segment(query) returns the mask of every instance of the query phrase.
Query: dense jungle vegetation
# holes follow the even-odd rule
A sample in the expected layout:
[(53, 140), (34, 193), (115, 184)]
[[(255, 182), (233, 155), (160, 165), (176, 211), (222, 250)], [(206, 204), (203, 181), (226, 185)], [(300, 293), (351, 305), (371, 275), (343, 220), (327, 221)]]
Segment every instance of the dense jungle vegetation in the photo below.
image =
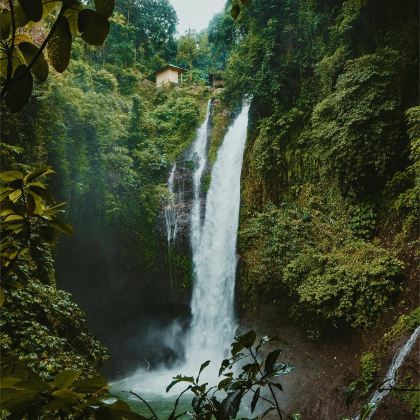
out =
[[(38, 215), (46, 216), (42, 226), (34, 225), (22, 252), (2, 248), (2, 259), (13, 262), (13, 269), (2, 266), (2, 305), (0, 341), (4, 377), (20, 371), (26, 379), (38, 375), (14, 408), (18, 420), (37, 391), (54, 392), (62, 405), (46, 407), (48, 411), (64, 409), (76, 418), (87, 407), (70, 408), (80, 393), (106, 395), (107, 381), (96, 376), (104, 370), (113, 377), (125, 373), (152, 354), (154, 362), (168, 362), (177, 356), (156, 342), (154, 332), (176, 317), (187, 323), (193, 264), (185, 249), (168, 261), (166, 239), (162, 229), (162, 206), (168, 198), (166, 182), (172, 163), (182, 158), (204, 116), (208, 99), (213, 99), (210, 159), (212, 163), (225, 133), (244, 98), (251, 101), (251, 118), (243, 168), (238, 252), (240, 256), (237, 288), (241, 320), (248, 325), (293, 323), (313, 341), (357, 331), (367, 334), (391, 312), (395, 315), (383, 330), (388, 344), (419, 326), (417, 269), (419, 208), (420, 110), (418, 103), (418, 2), (411, 0), (272, 0), (228, 1), (224, 12), (214, 16), (205, 32), (176, 35), (177, 15), (167, 0), (117, 0), (112, 15), (107, 1), (79, 3), (69, 13), (88, 7), (103, 17), (86, 13), (78, 28), (68, 13), (58, 26), (61, 37), (47, 46), (48, 53), (29, 72), (15, 62), (30, 64), (59, 11), (43, 0), (40, 13), (24, 0), (1, 3), (0, 24), (2, 45), (11, 37), (10, 3), (19, 8), (17, 52), (11, 66), (0, 65), (3, 78), (0, 164), (3, 171), (1, 229)], [(189, 69), (185, 84), (157, 89), (150, 75), (169, 62)], [(360, 376), (354, 383), (366, 396), (380, 370), (377, 364), (381, 350), (373, 349), (361, 358)], [(118, 418), (133, 418), (123, 402), (109, 404), (92, 400), (107, 417), (110, 404)], [(224, 89), (209, 88), (209, 72), (224, 78)], [(420, 411), (416, 392), (405, 398), (414, 416)], [(59, 220), (54, 206), (65, 201), (65, 213)], [(417, 386), (418, 377), (405, 377), (406, 386)], [(21, 219), (11, 218), (11, 207)], [(242, 342), (242, 347), (252, 348), (253, 343)], [(0, 59), (8, 55), (2, 46)], [(272, 369), (276, 361), (266, 360)]]
[(418, 181), (414, 170), (418, 157), (418, 120), (419, 116), (417, 82), (417, 3), (408, 1), (400, 4), (369, 1), (349, 1), (285, 2), (255, 1), (244, 14), (239, 25), (241, 42), (232, 49), (226, 72), (226, 100), (235, 101), (238, 92), (246, 92), (253, 96), (253, 126), (244, 169), (242, 219), (240, 232), (242, 261), (241, 289), (247, 311), (255, 311), (263, 303), (277, 302), (280, 296), (287, 298), (288, 305), (277, 306), (314, 336), (342, 327), (366, 328), (374, 324), (382, 313), (391, 307), (395, 296), (409, 284), (402, 279), (410, 275), (418, 244)]

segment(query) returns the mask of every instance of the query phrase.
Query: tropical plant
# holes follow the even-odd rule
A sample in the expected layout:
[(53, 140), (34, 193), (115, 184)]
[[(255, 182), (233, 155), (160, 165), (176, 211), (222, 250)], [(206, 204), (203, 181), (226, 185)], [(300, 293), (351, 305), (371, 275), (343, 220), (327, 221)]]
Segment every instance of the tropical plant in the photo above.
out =
[(50, 167), (44, 166), (24, 175), (21, 171), (8, 171), (0, 174), (0, 202), (1, 206), (0, 217), (0, 225), (2, 236), (0, 241), (1, 259), (1, 280), (2, 284), (13, 282), (11, 275), (17, 267), (17, 262), (20, 257), (29, 251), (31, 241), (35, 235), (40, 235), (42, 239), (48, 242), (52, 242), (57, 232), (72, 234), (72, 227), (62, 221), (58, 217), (63, 211), (64, 203), (57, 203), (44, 183), (40, 181), (41, 178), (55, 173)]
[[(285, 416), (291, 418), (300, 418), (296, 415), (292, 417), (281, 409), (276, 395), (275, 390), (283, 391), (283, 386), (275, 379), (288, 374), (294, 369), (292, 365), (276, 362), (282, 350), (276, 349), (271, 351), (261, 360), (264, 346), (281, 341), (276, 337), (262, 337), (257, 343), (257, 336), (254, 331), (250, 331), (240, 336), (237, 336), (231, 346), (231, 357), (222, 361), (219, 371), (219, 376), (223, 379), (216, 385), (210, 387), (208, 383), (200, 381), (201, 374), (211, 364), (209, 360), (202, 364), (196, 377), (180, 375), (176, 376), (166, 389), (167, 393), (176, 385), (182, 383), (187, 384), (186, 388), (181, 392), (175, 403), (168, 420), (174, 420), (188, 413), (193, 419), (206, 419), (227, 420), (237, 418), (242, 402), (248, 394), (252, 396), (250, 407), (253, 414), (259, 403), (266, 403), (264, 412), (255, 418), (261, 419), (274, 411), (280, 420)], [(194, 395), (192, 402), (192, 411), (177, 413), (178, 407), (181, 397), (188, 392)], [(151, 406), (147, 404), (152, 416), (150, 420), (160, 419)], [(269, 395), (265, 397), (264, 390), (268, 390)], [(132, 392), (136, 396), (145, 402), (142, 397)], [(235, 376), (239, 368), (240, 373)]]
[[(11, 112), (18, 112), (23, 108), (30, 98), (33, 88), (33, 76), (42, 81), (47, 79), (49, 71), (49, 63), (57, 72), (62, 73), (68, 67), (71, 54), (73, 36), (78, 35), (87, 43), (94, 46), (102, 45), (108, 34), (110, 27), (109, 18), (113, 12), (114, 0), (95, 0), (95, 10), (89, 9), (80, 0), (61, 0), (57, 1), (39, 0), (10, 0), (1, 2), (0, 21), (0, 61), (1, 100), (5, 102)], [(48, 46), (48, 63), (43, 52)], [(46, 35), (44, 35), (45, 27), (52, 22)], [(34, 22), (39, 24), (33, 28)]]
[(28, 369), (21, 360), (7, 359), (3, 358), (1, 363), (2, 379), (0, 386), (1, 394), (0, 398), (2, 410), (7, 412), (7, 418), (11, 420), (19, 420), (25, 418), (47, 419), (56, 418), (62, 419), (66, 418), (77, 419), (111, 419), (120, 420), (145, 419), (145, 417), (132, 412), (126, 403), (110, 395), (107, 380), (101, 376), (83, 379), (80, 370), (63, 370), (50, 380), (43, 379)]

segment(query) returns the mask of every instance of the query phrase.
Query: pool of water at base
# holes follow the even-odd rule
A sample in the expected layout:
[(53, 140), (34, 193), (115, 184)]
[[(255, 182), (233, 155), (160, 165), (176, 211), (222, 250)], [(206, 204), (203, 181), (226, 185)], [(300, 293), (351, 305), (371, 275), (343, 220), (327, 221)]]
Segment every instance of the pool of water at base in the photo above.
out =
[[(164, 395), (160, 396), (155, 394), (146, 394), (138, 393), (152, 408), (160, 420), (167, 420), (172, 412), (177, 398), (175, 395)], [(146, 417), (151, 417), (152, 415), (146, 404), (137, 397), (124, 390), (116, 389), (111, 387), (112, 394), (128, 404), (130, 406), (131, 410)], [(191, 392), (181, 397), (176, 411), (176, 415), (183, 413), (187, 413), (177, 418), (181, 420), (193, 418), (187, 412), (192, 412), (192, 401), (194, 396)], [(249, 401), (244, 401), (245, 403), (241, 408), (238, 414), (237, 418), (245, 418), (249, 417), (250, 413)], [(253, 417), (261, 410), (256, 410)]]
[[(177, 397), (171, 396), (167, 397), (165, 396), (159, 397), (155, 395), (151, 396), (139, 394), (152, 408), (160, 420), (167, 420), (172, 412)], [(127, 393), (129, 392), (113, 390), (113, 394), (125, 402), (130, 406), (131, 410), (146, 417), (151, 417), (151, 413), (146, 404), (133, 395)], [(176, 411), (177, 415), (192, 410), (191, 405), (193, 395), (189, 395), (181, 398)], [(193, 418), (189, 415), (186, 414), (178, 418), (182, 420)]]

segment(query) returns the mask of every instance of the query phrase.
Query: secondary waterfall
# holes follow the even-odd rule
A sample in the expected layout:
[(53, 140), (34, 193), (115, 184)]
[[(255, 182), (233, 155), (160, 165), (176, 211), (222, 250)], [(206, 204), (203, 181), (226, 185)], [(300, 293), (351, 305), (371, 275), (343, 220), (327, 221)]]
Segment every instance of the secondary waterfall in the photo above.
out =
[(190, 157), (193, 161), (195, 165), (195, 168), (193, 176), (194, 186), (194, 198), (191, 216), (191, 242), (193, 251), (198, 247), (201, 230), (201, 213), (202, 206), (201, 183), (203, 173), (207, 163), (207, 147), (209, 132), (208, 133), (211, 104), (211, 100), (209, 100), (205, 120), (199, 129), (191, 150)]
[[(192, 246), (194, 269), (194, 285), (191, 305), (192, 321), (186, 352), (186, 362), (188, 366), (198, 366), (207, 359), (217, 363), (223, 359), (230, 345), (235, 332), (234, 301), (235, 277), (237, 260), (236, 253), (236, 246), (240, 201), (240, 178), (248, 124), (248, 114), (249, 106), (246, 105), (229, 129), (218, 152), (216, 161), (211, 172), (211, 181), (206, 201), (206, 210), (204, 223), (201, 227), (200, 217), (192, 217)], [(200, 207), (198, 195), (194, 207)], [(197, 177), (201, 177), (201, 172)]]
[[(366, 420), (369, 420), (372, 416), (381, 400), (389, 393), (391, 388), (395, 386), (396, 382), (396, 374), (397, 372), (412, 349), (417, 339), (420, 334), (420, 326), (415, 329), (415, 330), (410, 337), (406, 342), (401, 348), (394, 358), (388, 371), (383, 381), (383, 385), (381, 387), (385, 389), (376, 390), (367, 406), (373, 407), (371, 412), (366, 418)], [(355, 420), (359, 420), (360, 416), (356, 416)]]
[(168, 248), (170, 248), (176, 238), (177, 230), (177, 216), (176, 197), (174, 189), (174, 181), (175, 173), (177, 166), (175, 162), (172, 167), (168, 181), (168, 189), (170, 194), (169, 196), (168, 203), (164, 210), (165, 216), (167, 235)]

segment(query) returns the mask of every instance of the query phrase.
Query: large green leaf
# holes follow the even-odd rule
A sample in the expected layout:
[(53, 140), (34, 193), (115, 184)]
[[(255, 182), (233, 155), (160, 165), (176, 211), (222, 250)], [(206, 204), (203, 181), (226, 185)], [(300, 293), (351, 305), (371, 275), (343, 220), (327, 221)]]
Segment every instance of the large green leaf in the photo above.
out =
[(8, 389), (21, 390), (23, 389), (22, 386), (17, 385), (21, 382), (21, 379), (14, 377), (3, 377), (1, 378), (0, 379), (0, 389)]
[(29, 21), (30, 20), (26, 15), (21, 5), (20, 4), (16, 4), (14, 8), (15, 20), (16, 27), (19, 28), (25, 26)]
[(79, 34), (78, 25), (78, 16), (79, 14), (84, 8), (83, 4), (79, 1), (75, 0), (71, 8), (66, 10), (64, 14), (68, 21), (71, 33), (74, 35), (78, 35)]
[[(47, 61), (46, 61), (43, 53), (36, 59), (36, 60), (31, 69), (33, 73), (37, 78), (37, 79), (41, 81), (45, 81), (48, 76), (49, 68)], [(34, 58), (38, 52), (39, 48), (33, 44), (29, 42), (23, 42), (19, 44), (19, 48), (23, 55), (28, 66), (31, 64)]]
[(99, 13), (89, 9), (86, 9), (79, 13), (78, 18), (78, 27), (82, 38), (88, 43), (92, 45), (102, 45), (104, 42), (109, 32), (110, 24), (106, 18)]
[(207, 367), (208, 367), (211, 362), (210, 360), (205, 361), (207, 362), (202, 363), (202, 365), (200, 367), (199, 372), (197, 377), (196, 382), (198, 382), (200, 376), (203, 370)]
[(0, 173), (0, 179), (3, 181), (9, 182), (23, 179), (23, 173), (19, 171), (5, 171), (7, 172)]
[(71, 225), (65, 223), (58, 220), (54, 220), (54, 222), (51, 222), (50, 225), (52, 226), (59, 231), (60, 231), (68, 235), (72, 235), (73, 233), (73, 229)]
[[(11, 60), (11, 72), (12, 78), (16, 70), (20, 65), (25, 64), (25, 60), (19, 48), (14, 48), (13, 52), (9, 58), (4, 50), (0, 48), (0, 77), (6, 79), (8, 78), (9, 70), (9, 64)], [(16, 41), (22, 36), (16, 36)]]
[(94, 393), (102, 389), (106, 389), (108, 388), (108, 384), (105, 378), (101, 376), (98, 376), (98, 377), (81, 380), (78, 381), (73, 384), (73, 387), (77, 392)]
[(82, 371), (78, 370), (65, 370), (60, 372), (54, 377), (54, 378), (53, 382), (56, 387), (61, 389), (70, 387), (79, 377)]
[(243, 345), (243, 347), (250, 348), (251, 348), (254, 343), (256, 339), (256, 334), (253, 330), (250, 331), (243, 335), (235, 338), (235, 339)]
[(26, 65), (19, 65), (16, 70), (14, 74), (13, 78), (7, 88), (4, 99), (7, 106), (13, 114), (19, 111), (25, 106), (29, 99), (32, 93), (33, 85), (33, 80), (32, 75), (28, 69)]
[(36, 188), (40, 188), (45, 190), (46, 188), (46, 187), (42, 182), (38, 181), (33, 181), (35, 182), (31, 182), (27, 183), (27, 187), (30, 189), (35, 187)]
[(42, 0), (20, 0), (19, 2), (27, 18), (32, 21), (37, 22), (41, 20), (43, 11)]
[(167, 386), (166, 391), (167, 392), (174, 386), (179, 383), (185, 382), (190, 383), (194, 383), (194, 379), (195, 378), (179, 375), (173, 378), (174, 380)]
[(61, 389), (53, 392), (52, 393), (53, 396), (60, 399), (70, 400), (77, 401), (82, 398), (84, 394), (74, 392), (74, 391), (66, 389)]
[(23, 220), (23, 216), (16, 214), (12, 214), (10, 215), (5, 218), (5, 222), (10, 222), (19, 220), (19, 221)]
[(2, 409), (12, 412), (19, 411), (26, 407), (38, 396), (38, 392), (34, 391), (29, 391), (23, 390), (23, 391), (8, 389), (3, 389), (0, 395), (0, 404)]
[(276, 349), (268, 354), (265, 361), (265, 373), (267, 373), (271, 372), (276, 362), (281, 351), (280, 349)]
[(241, 390), (238, 390), (228, 393), (227, 397), (223, 400), (221, 404), (222, 418), (230, 419), (232, 418), (236, 418), (237, 412), (238, 412), (241, 401), (243, 395)]
[(256, 392), (255, 393), (251, 402), (251, 413), (253, 413), (259, 400), (261, 389), (262, 388), (257, 388)]
[[(34, 212), (35, 213), (38, 215), (42, 215), (45, 208), (42, 198), (37, 194), (33, 191), (29, 190), (27, 194), (33, 198), (35, 207)], [(28, 212), (29, 214), (29, 210), (28, 208)], [(29, 209), (32, 210), (32, 209), (33, 208)], [(31, 205), (32, 207), (32, 202)]]
[(114, 9), (115, 4), (115, 0), (95, 0), (95, 7), (97, 12), (101, 14), (106, 18), (108, 19), (112, 14)]
[(244, 346), (238, 341), (236, 341), (231, 344), (231, 352), (232, 356), (234, 356), (238, 354), (243, 348)]
[[(16, 190), (9, 194), (9, 199), (14, 203), (16, 203), (21, 196), (22, 195), (22, 191), (20, 190)], [(10, 217), (9, 215), (8, 217)]]
[(28, 174), (24, 177), (24, 181), (27, 182), (28, 182), (41, 176), (53, 174), (56, 172), (51, 168), (47, 166), (41, 166)]
[(43, 216), (50, 217), (55, 215), (55, 214), (64, 212), (64, 206), (67, 204), (65, 203), (61, 203), (45, 208), (45, 210), (43, 212)]
[(55, 70), (61, 73), (65, 71), (68, 66), (70, 61), (72, 41), (72, 36), (67, 18), (63, 16), (59, 16), (57, 26), (48, 44), (48, 56), (50, 60), (51, 64)]
[(0, 40), (4, 40), (8, 38), (10, 33), (11, 25), (11, 14), (9, 10), (5, 9), (0, 12)]
[(235, 4), (231, 9), (231, 14), (234, 20), (235, 18), (235, 21), (238, 17), (240, 13), (240, 6), (237, 4)]

